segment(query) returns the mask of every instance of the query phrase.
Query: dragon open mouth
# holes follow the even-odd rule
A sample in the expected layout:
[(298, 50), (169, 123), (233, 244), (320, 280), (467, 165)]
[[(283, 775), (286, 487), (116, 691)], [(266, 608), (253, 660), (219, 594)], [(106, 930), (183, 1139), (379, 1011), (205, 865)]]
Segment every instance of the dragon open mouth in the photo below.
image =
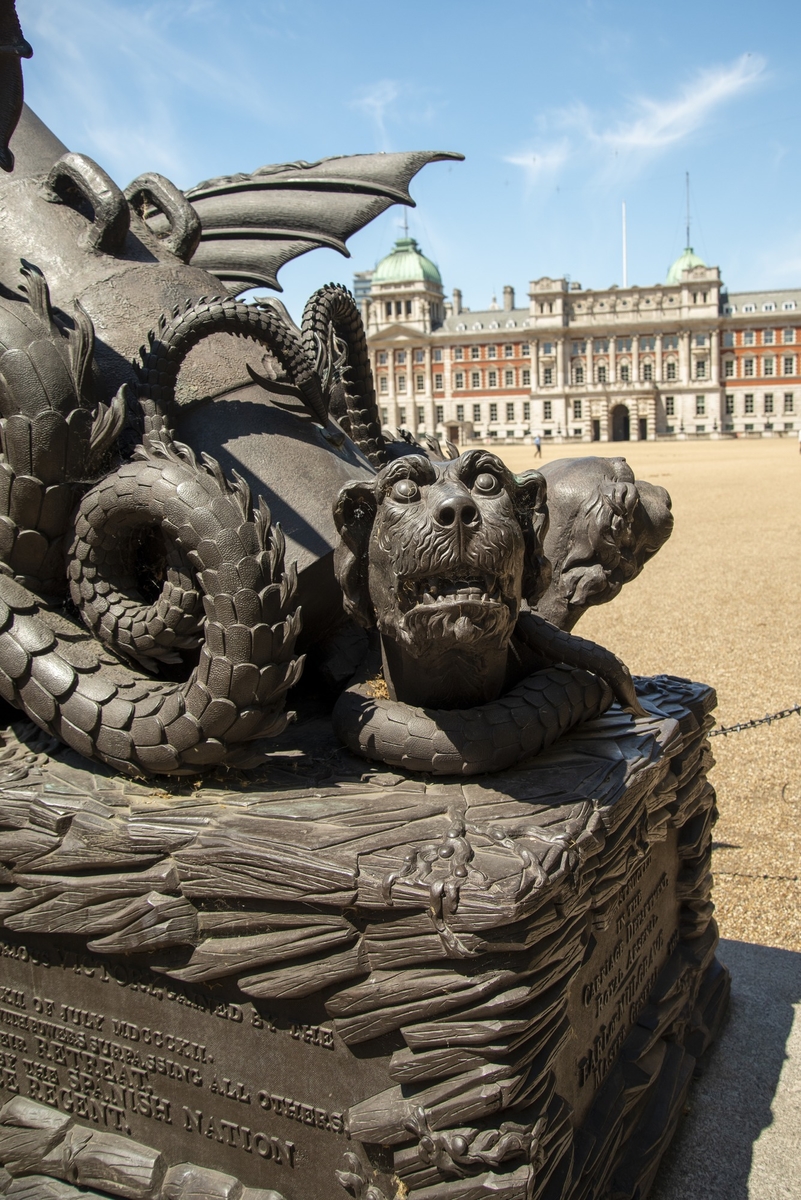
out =
[(432, 576), (417, 578), (408, 578), (398, 581), (398, 595), (401, 607), (407, 613), (414, 607), (456, 604), (465, 604), (496, 605), (502, 603), (501, 589), (497, 577), (493, 575), (472, 575), (456, 577)]

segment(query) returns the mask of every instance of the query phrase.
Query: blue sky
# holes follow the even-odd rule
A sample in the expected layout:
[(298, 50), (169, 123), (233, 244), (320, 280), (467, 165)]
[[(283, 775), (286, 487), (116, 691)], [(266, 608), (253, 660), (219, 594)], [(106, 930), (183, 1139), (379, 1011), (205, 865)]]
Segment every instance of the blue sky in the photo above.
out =
[[(145, 169), (158, 170), (183, 187), (217, 174), (333, 154), (418, 148), (460, 150), (467, 161), (431, 165), (411, 184), (418, 208), (409, 211), (409, 230), (441, 268), (446, 290), (461, 286), (466, 304), (481, 309), (510, 282), (522, 304), (531, 278), (565, 274), (591, 288), (621, 282), (621, 201), (627, 203), (629, 283), (651, 284), (661, 279), (684, 244), (684, 172), (691, 171), (692, 244), (707, 262), (719, 265), (731, 290), (801, 285), (801, 127), (798, 114), (801, 5), (791, 0), (717, 1), (511, 0), (497, 6), (466, 0), (408, 0), (394, 4), (340, 0), (18, 0), (18, 14), (35, 56), (24, 64), (27, 101), (69, 147), (97, 159), (122, 186)], [(297, 317), (308, 294), (330, 278), (350, 284), (353, 271), (374, 266), (398, 234), (403, 211), (395, 207), (350, 241), (351, 261), (324, 249), (289, 263), (280, 274), (286, 304)]]

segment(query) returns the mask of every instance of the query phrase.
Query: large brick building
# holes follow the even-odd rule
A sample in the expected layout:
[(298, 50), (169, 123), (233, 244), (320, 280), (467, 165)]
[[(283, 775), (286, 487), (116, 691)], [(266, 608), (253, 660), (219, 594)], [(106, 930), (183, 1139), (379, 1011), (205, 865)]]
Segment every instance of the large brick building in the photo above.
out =
[(801, 290), (727, 294), (717, 267), (708, 267), (688, 248), (671, 267), (664, 284), (593, 291), (565, 278), (532, 280), (526, 307), (516, 307), (514, 289), (505, 286), (502, 304), (475, 311), (464, 307), (459, 289), (446, 300), (438, 267), (423, 255), (414, 239), (404, 235), (372, 272), (360, 272), (357, 278), (383, 424), (437, 434), (461, 443), (477, 438), (523, 438), (538, 435), (555, 440), (635, 440), (665, 436), (713, 436), (724, 433), (789, 433), (801, 426)]

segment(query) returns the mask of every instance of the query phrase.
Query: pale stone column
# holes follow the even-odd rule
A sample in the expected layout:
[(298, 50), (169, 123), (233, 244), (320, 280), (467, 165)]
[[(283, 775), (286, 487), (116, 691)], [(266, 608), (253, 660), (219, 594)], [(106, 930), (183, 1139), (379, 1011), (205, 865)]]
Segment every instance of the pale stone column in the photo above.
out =
[(715, 328), (710, 335), (710, 380), (714, 385), (718, 385), (720, 381), (719, 340), (719, 331)]
[(686, 386), (691, 383), (691, 364), (690, 343), (691, 335), (689, 331), (685, 330), (679, 333), (679, 374), (680, 382)]
[(608, 379), (608, 383), (616, 383), (617, 379), (616, 368), (616, 340), (614, 334), (610, 338), (609, 343), (610, 347), (609, 352)]
[(566, 339), (563, 337), (555, 341), (556, 357), (556, 371), (557, 369), (556, 384), (557, 388), (564, 390), (565, 385), (567, 345)]
[(661, 333), (656, 336), (655, 347), (655, 381), (661, 384), (663, 380), (663, 338)]
[(639, 338), (635, 333), (632, 337), (632, 358), (631, 379), (632, 383), (638, 384), (640, 381), (639, 358)]
[(586, 344), (585, 367), (585, 384), (592, 385), (594, 381), (593, 370), (593, 356), (592, 352), (593, 346), (593, 342), (592, 337), (588, 337)]

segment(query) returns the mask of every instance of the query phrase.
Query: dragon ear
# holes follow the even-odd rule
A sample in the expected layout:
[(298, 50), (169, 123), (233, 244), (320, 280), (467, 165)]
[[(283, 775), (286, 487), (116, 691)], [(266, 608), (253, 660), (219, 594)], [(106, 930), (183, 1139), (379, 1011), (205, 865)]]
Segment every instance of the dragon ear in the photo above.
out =
[(334, 555), (334, 569), (342, 590), (345, 610), (361, 626), (368, 629), (375, 624), (375, 613), (370, 599), (368, 585), (368, 552), (370, 537), (377, 510), (375, 482), (368, 480), (356, 480), (345, 485), (341, 490), (334, 505), (333, 513), (339, 539)]
[(543, 545), (548, 528), (549, 518), (547, 506), (547, 484), (544, 476), (537, 471), (531, 470), (514, 477), (514, 500), (525, 542), (526, 549), (523, 582), (523, 594), (532, 606), (548, 587), (553, 569), (543, 553)]

